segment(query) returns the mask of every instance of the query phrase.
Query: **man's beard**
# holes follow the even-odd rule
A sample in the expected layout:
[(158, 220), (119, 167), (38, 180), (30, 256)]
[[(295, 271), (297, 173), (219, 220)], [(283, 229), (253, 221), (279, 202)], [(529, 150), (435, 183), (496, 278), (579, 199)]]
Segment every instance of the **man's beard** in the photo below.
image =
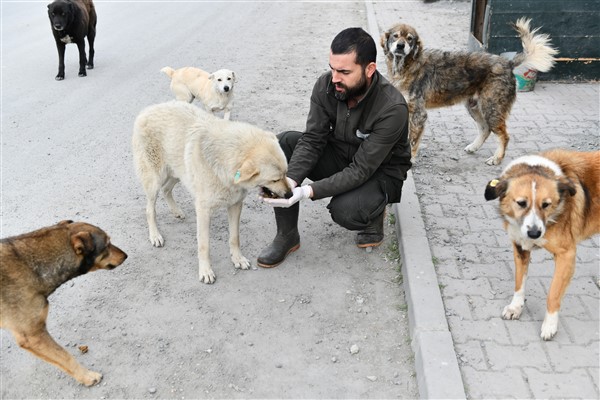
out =
[(353, 87), (350, 88), (345, 85), (341, 83), (335, 85), (344, 89), (346, 91), (342, 92), (335, 90), (334, 91), (335, 98), (341, 101), (345, 101), (349, 99), (358, 98), (364, 95), (368, 88), (366, 75), (363, 70), (360, 81)]

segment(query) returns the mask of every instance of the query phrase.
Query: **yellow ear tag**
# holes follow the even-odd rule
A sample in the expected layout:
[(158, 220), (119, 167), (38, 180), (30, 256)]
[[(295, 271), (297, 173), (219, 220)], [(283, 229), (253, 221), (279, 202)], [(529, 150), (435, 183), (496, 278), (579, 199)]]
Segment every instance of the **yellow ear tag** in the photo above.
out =
[(497, 179), (493, 179), (495, 180), (490, 181), (489, 186), (494, 187), (496, 187), (499, 182), (499, 180)]
[(235, 175), (234, 178), (234, 182), (236, 183), (240, 180), (241, 174), (239, 170), (238, 170)]

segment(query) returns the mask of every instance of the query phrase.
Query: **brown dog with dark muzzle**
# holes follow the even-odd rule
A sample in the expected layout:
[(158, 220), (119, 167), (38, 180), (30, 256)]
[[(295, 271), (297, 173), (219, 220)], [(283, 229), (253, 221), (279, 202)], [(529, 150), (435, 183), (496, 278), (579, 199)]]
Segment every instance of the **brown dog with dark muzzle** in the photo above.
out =
[(43, 360), (61, 369), (86, 386), (90, 386), (99, 383), (103, 375), (85, 368), (50, 336), (46, 327), (49, 305), (47, 299), (59, 286), (71, 279), (89, 272), (102, 269), (111, 270), (123, 263), (127, 257), (126, 253), (111, 244), (109, 236), (99, 228), (86, 223), (67, 221), (63, 221), (55, 225), (24, 234), (0, 240), (0, 327), (11, 331), (19, 346), (29, 351)]

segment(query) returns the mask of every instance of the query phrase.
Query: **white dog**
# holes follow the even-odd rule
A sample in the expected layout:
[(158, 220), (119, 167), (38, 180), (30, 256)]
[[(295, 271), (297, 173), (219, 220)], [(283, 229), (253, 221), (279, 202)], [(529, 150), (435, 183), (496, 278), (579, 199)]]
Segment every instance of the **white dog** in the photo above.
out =
[(193, 67), (185, 67), (176, 70), (167, 66), (160, 70), (171, 78), (171, 83), (170, 87), (177, 100), (187, 101), (189, 104), (196, 98), (202, 102), (206, 110), (214, 114), (216, 111), (224, 111), (224, 119), (229, 120), (231, 110), (233, 103), (233, 92), (234, 84), (237, 80), (234, 72), (227, 69), (221, 69), (212, 73)]
[(162, 189), (166, 200), (175, 217), (184, 219), (184, 214), (173, 198), (172, 191), (180, 179), (194, 198), (197, 221), (199, 272), (200, 281), (212, 284), (215, 280), (215, 275), (210, 265), (209, 246), (210, 216), (216, 208), (227, 207), (229, 226), (229, 243), (231, 259), (236, 268), (249, 269), (250, 263), (240, 252), (239, 226), (243, 200), (248, 190), (255, 187), (261, 187), (263, 191), (282, 197), (291, 192), (286, 176), (287, 161), (275, 135), (246, 123), (220, 119), (191, 104), (179, 101), (172, 101), (148, 107), (139, 114), (135, 121), (132, 140), (133, 154), (136, 170), (147, 197), (146, 213), (151, 244), (158, 247), (163, 246), (164, 240), (157, 227), (155, 205), (158, 193)]

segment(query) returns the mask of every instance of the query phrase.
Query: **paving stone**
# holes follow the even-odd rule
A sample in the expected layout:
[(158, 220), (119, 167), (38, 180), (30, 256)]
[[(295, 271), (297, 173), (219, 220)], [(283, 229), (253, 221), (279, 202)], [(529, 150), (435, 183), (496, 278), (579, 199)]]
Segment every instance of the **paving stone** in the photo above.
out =
[(595, 387), (597, 388), (600, 387), (600, 367), (596, 366), (596, 367), (587, 369), (588, 373), (591, 377)]
[(591, 399), (598, 398), (597, 389), (594, 385), (593, 379), (589, 375), (586, 370), (582, 368), (566, 373), (555, 373), (542, 371), (532, 368), (523, 368), (528, 379), (529, 385), (534, 398), (550, 398)]
[(598, 361), (600, 358), (599, 346), (600, 344), (597, 340), (586, 345), (577, 344), (573, 345), (563, 345), (551, 341), (546, 343), (547, 352), (553, 369), (558, 372), (565, 372), (567, 373), (579, 368), (586, 367), (594, 368), (598, 367)]
[[(549, 361), (545, 354), (543, 341), (539, 339), (539, 336), (533, 336), (531, 342), (519, 346), (511, 345), (502, 345), (489, 341), (485, 343), (485, 351), (488, 357), (492, 370), (502, 371), (508, 368), (519, 367), (535, 367), (548, 372), (552, 370), (550, 366)], [(503, 335), (506, 332), (502, 331)]]
[(462, 366), (461, 369), (467, 393), (471, 399), (519, 399), (532, 398), (528, 382), (520, 369), (516, 368), (511, 368), (501, 372), (502, 379), (499, 379), (499, 372), (479, 370), (469, 366)]
[(472, 279), (464, 279), (460, 280), (439, 276), (439, 282), (442, 287), (442, 292), (444, 296), (453, 297), (467, 293), (472, 296), (480, 296), (486, 298), (493, 299), (494, 297), (493, 291), (489, 283), (488, 279), (484, 278)]
[(470, 321), (465, 319), (461, 316), (447, 316), (448, 322), (455, 344), (460, 344), (475, 340), (487, 342), (495, 342), (506, 345), (510, 345), (509, 337), (503, 321), (500, 317), (487, 320)]
[(559, 314), (559, 322), (567, 326), (571, 333), (572, 331), (575, 343), (586, 347), (593, 343), (598, 344), (600, 339), (599, 332), (600, 324), (598, 320), (598, 314), (596, 314), (596, 318), (590, 320), (586, 319), (581, 319)]
[(481, 341), (470, 341), (463, 344), (456, 344), (455, 347), (457, 357), (460, 365), (465, 365), (474, 368), (478, 370), (487, 370), (488, 368), (485, 355), (483, 351)]
[(458, 278), (459, 280), (462, 276), (461, 272), (458, 267), (456, 263), (452, 260), (446, 260), (442, 262), (436, 262), (436, 273), (440, 276), (445, 276), (453, 278)]
[(457, 256), (457, 252), (455, 248), (447, 245), (445, 246), (437, 246), (431, 249), (432, 256), (437, 259), (439, 263), (443, 263), (451, 261), (456, 260)]
[(503, 279), (511, 272), (506, 268), (506, 263), (482, 264), (476, 263), (478, 264), (466, 264), (462, 266), (461, 271), (465, 279), (476, 279), (481, 277)]
[[(581, 298), (583, 296), (576, 295), (572, 295), (567, 293), (563, 298), (561, 302), (560, 315), (561, 318), (573, 318), (577, 320), (586, 321), (586, 322), (590, 320), (588, 311), (586, 307), (582, 307)], [(597, 316), (595, 319), (598, 320)]]
[[(541, 342), (542, 340), (540, 336), (541, 326), (541, 321), (535, 320), (527, 319), (527, 315), (522, 315), (520, 320), (504, 320), (507, 329), (509, 333), (511, 344), (518, 346), (524, 346), (534, 341), (537, 342)], [(563, 343), (571, 343), (568, 336), (562, 334), (560, 339), (554, 339), (558, 341), (567, 340)], [(559, 322), (559, 331), (561, 327)]]
[[(588, 319), (593, 320), (598, 320), (600, 313), (600, 303), (597, 298), (592, 295), (588, 296), (580, 296), (579, 299), (583, 304), (588, 313)], [(598, 324), (596, 330), (600, 327)]]
[(464, 320), (472, 320), (471, 313), (471, 307), (468, 296), (458, 296), (454, 297), (444, 297), (444, 305), (446, 316), (456, 316)]
[(441, 204), (437, 203), (433, 204), (424, 204), (422, 205), (424, 212), (428, 214), (430, 217), (442, 217), (444, 214)]
[(497, 299), (491, 299), (483, 297), (469, 295), (469, 301), (471, 308), (472, 315), (474, 320), (488, 320), (492, 318), (500, 318), (503, 310), (505, 306), (510, 302), (503, 299), (495, 298)]

